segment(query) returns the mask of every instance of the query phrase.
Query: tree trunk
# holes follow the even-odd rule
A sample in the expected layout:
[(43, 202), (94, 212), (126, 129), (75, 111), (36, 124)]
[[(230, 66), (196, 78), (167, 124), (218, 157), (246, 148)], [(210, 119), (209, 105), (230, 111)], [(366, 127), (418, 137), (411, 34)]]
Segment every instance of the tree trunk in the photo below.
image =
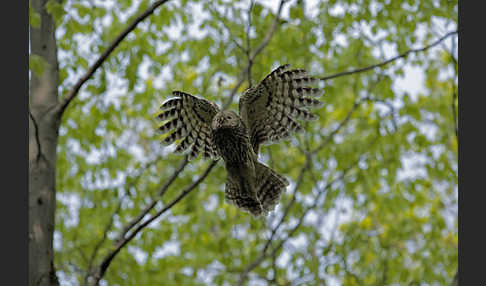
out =
[(30, 27), (30, 53), (40, 56), (46, 63), (43, 73), (39, 76), (33, 73), (31, 75), (29, 90), (29, 285), (59, 285), (54, 268), (53, 237), (55, 222), (56, 190), (56, 149), (58, 142), (58, 130), (60, 122), (60, 117), (56, 109), (58, 102), (58, 86), (59, 82), (57, 52), (55, 36), (55, 22), (45, 9), (46, 0), (31, 0), (31, 6), (41, 17), (40, 27), (36, 28)]

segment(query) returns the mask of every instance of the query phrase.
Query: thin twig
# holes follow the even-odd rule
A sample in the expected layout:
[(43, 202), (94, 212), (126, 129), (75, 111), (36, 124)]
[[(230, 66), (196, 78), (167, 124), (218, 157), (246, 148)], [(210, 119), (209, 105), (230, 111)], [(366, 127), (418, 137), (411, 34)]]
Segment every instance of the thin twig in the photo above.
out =
[(141, 211), (139, 215), (133, 219), (127, 224), (124, 226), (122, 231), (118, 237), (115, 241), (117, 242), (122, 240), (127, 233), (147, 215), (156, 205), (161, 197), (163, 196), (170, 186), (175, 180), (187, 165), (189, 162), (187, 154), (182, 161), (181, 161), (176, 169), (168, 179), (162, 186), (158, 192), (158, 199), (155, 199)]
[(223, 18), (219, 13), (213, 6), (213, 2), (209, 2), (208, 8), (212, 11), (214, 16), (221, 22), (230, 35), (230, 39), (235, 45), (238, 48), (244, 53), (246, 54), (247, 52), (247, 50), (237, 41), (235, 36), (233, 36), (233, 34), (231, 30), (227, 24), (225, 20), (226, 18), (226, 8), (225, 11), (225, 15)]
[(156, 8), (169, 1), (170, 0), (159, 0), (153, 4), (146, 10), (134, 19), (127, 28), (122, 31), (108, 47), (99, 57), (96, 61), (88, 70), (77, 82), (73, 87), (68, 94), (57, 107), (60, 115), (62, 115), (67, 107), (70, 103), (76, 96), (83, 85), (96, 71), (108, 57), (113, 51), (124, 39), (128, 34), (136, 28), (138, 24), (153, 13)]
[[(457, 73), (457, 70), (458, 62), (454, 55), (455, 51), (455, 46), (456, 48), (455, 42), (453, 37), (451, 40), (452, 44), (451, 45), (451, 51), (449, 51), (446, 44), (445, 43), (441, 43), (441, 45), (444, 51), (447, 53), (454, 64), (454, 68)], [(437, 38), (440, 34), (440, 31), (439, 33), (434, 29), (432, 29), (431, 31)], [(437, 29), (440, 27), (434, 27)]]
[(370, 99), (369, 93), (370, 95), (371, 91), (371, 90), (375, 88), (380, 79), (380, 77), (378, 77), (378, 79), (368, 86), (367, 91), (367, 96), (364, 97), (356, 101), (351, 109), (347, 114), (345, 118), (339, 124), (324, 140), (320, 145), (310, 152), (313, 154), (315, 154), (324, 148), (344, 126), (348, 123), (351, 118), (352, 114), (360, 107), (362, 103)]
[[(353, 107), (346, 117), (333, 132), (331, 132), (321, 145), (317, 148), (311, 152), (303, 151), (306, 155), (306, 161), (305, 165), (301, 170), (297, 183), (294, 189), (292, 200), (290, 202), (287, 206), (281, 219), (277, 225), (272, 231), (271, 235), (264, 247), (263, 253), (265, 253), (270, 245), (277, 231), (284, 221), (291, 207), (295, 201), (295, 197), (297, 189), (298, 189), (303, 178), (304, 172), (309, 169), (310, 169), (311, 155), (315, 154), (319, 150), (325, 146), (334, 136), (349, 120), (352, 114), (358, 107), (366, 98), (363, 98), (355, 103)], [(375, 83), (368, 88), (368, 93), (376, 84), (380, 80), (376, 80)]]
[(390, 113), (392, 120), (391, 119), (394, 129), (397, 130), (398, 128), (398, 124), (396, 118), (396, 110), (392, 103), (389, 102), (385, 100), (380, 99), (370, 96), (365, 96), (363, 99), (363, 100), (370, 101), (384, 105), (390, 109)]
[(352, 108), (351, 109), (347, 114), (344, 120), (342, 120), (339, 124), (324, 140), (320, 145), (310, 152), (313, 154), (315, 154), (318, 152), (327, 145), (342, 128), (347, 124), (351, 117), (351, 116), (360, 105), (362, 104), (363, 100), (359, 100), (354, 103)]
[(246, 267), (244, 269), (240, 274), (240, 277), (237, 285), (243, 285), (251, 271), (267, 258), (276, 256), (277, 252), (282, 248), (285, 243), (296, 231), (299, 228), (307, 214), (310, 210), (316, 207), (321, 195), (325, 193), (330, 187), (340, 180), (342, 180), (347, 172), (353, 167), (351, 166), (342, 172), (342, 174), (337, 178), (329, 182), (323, 189), (319, 191), (319, 193), (316, 198), (314, 204), (305, 209), (300, 218), (298, 223), (290, 230), (286, 237), (279, 242), (277, 246), (273, 248), (270, 252), (265, 251), (256, 259)]
[(382, 62), (369, 66), (353, 70), (342, 72), (327, 76), (321, 77), (320, 80), (324, 81), (339, 77), (345, 76), (349, 75), (368, 71), (373, 69), (384, 66), (401, 58), (406, 58), (409, 54), (423, 52), (439, 44), (447, 38), (458, 33), (457, 30), (448, 33), (431, 44), (424, 47), (415, 49), (411, 49), (396, 56)]
[[(261, 255), (246, 267), (243, 270), (240, 274), (240, 277), (237, 285), (243, 285), (249, 274), (249, 273), (268, 257), (274, 257), (277, 253), (283, 246), (293, 235), (297, 230), (303, 222), (305, 218), (309, 211), (317, 207), (322, 195), (327, 194), (328, 189), (332, 187), (336, 183), (343, 180), (352, 169), (357, 166), (359, 162), (364, 154), (363, 152), (353, 163), (351, 163), (348, 167), (344, 169), (338, 177), (328, 182), (323, 188), (319, 190), (313, 204), (306, 208), (301, 215), (297, 224), (290, 230), (285, 238), (281, 240), (277, 246), (273, 248), (270, 253), (262, 251)], [(378, 134), (370, 143), (369, 147), (364, 150), (367, 150), (377, 142), (380, 137)]]
[[(154, 208), (158, 201), (155, 200), (145, 208), (138, 216), (125, 226), (119, 236), (115, 241), (120, 242), (125, 240), (125, 235), (136, 225)], [(263, 49), (268, 43), (276, 27), (278, 16), (281, 12), (282, 6), (285, 1), (281, 1), (276, 19), (272, 25), (264, 40), (258, 48), (259, 52), (257, 53), (252, 53), (252, 58), (256, 57)], [(179, 165), (178, 169), (174, 172), (167, 182), (164, 184), (159, 192), (159, 196), (163, 195), (171, 184), (177, 177), (182, 170), (188, 163), (187, 156), (186, 156), (183, 162)], [(224, 106), (229, 107), (239, 85), (241, 85), (244, 79), (243, 75), (239, 84), (233, 89), (232, 94), (225, 102)], [(244, 75), (245, 71), (247, 71), (247, 67), (242, 73)]]
[(107, 235), (113, 224), (114, 220), (114, 215), (119, 212), (120, 208), (121, 210), (122, 201), (120, 200), (114, 213), (110, 218), (109, 222), (108, 223), (105, 227), (103, 233), (102, 239), (99, 240), (94, 249), (89, 260), (87, 270), (84, 279), (83, 285), (88, 285), (88, 280), (91, 274), (91, 271), (93, 263), (97, 255), (100, 248), (105, 241), (106, 241)]
[[(254, 51), (250, 53), (249, 62), (253, 62), (256, 56), (263, 51), (263, 49), (267, 46), (273, 35), (276, 29), (279, 24), (279, 20), (280, 16), (283, 6), (288, 0), (281, 0), (276, 14), (273, 22), (262, 42), (260, 44)], [(227, 109), (233, 100), (234, 96), (235, 96), (237, 91), (241, 85), (244, 81), (248, 74), (249, 68), (249, 63), (242, 71), (238, 78), (238, 80), (236, 84), (233, 88), (230, 93), (229, 99), (223, 107), (223, 109)]]
[(118, 214), (121, 209), (122, 204), (125, 198), (129, 196), (129, 192), (130, 188), (134, 187), (140, 180), (145, 172), (147, 170), (157, 162), (158, 158), (157, 158), (145, 164), (145, 166), (141, 168), (137, 175), (135, 175), (133, 180), (130, 182), (126, 188), (126, 191), (120, 199), (114, 211), (110, 217), (109, 221), (105, 227), (102, 238), (97, 242), (89, 260), (87, 270), (84, 279), (83, 285), (88, 285), (88, 279), (92, 274), (92, 270), (93, 264), (100, 249), (103, 244), (106, 240), (108, 232), (110, 231), (113, 225), (114, 220), (114, 216)]
[[(121, 241), (128, 232), (148, 214), (156, 205), (159, 201), (158, 199), (154, 199), (149, 205), (145, 207), (137, 217), (131, 220), (128, 224), (124, 226), (123, 230), (115, 241)], [(188, 163), (189, 161), (186, 155), (177, 168), (172, 174), (169, 178), (160, 189), (158, 192), (158, 197), (161, 198), (179, 175)]]
[(216, 165), (217, 161), (212, 161), (212, 162), (201, 176), (189, 186), (180, 193), (176, 198), (155, 214), (149, 219), (139, 225), (125, 238), (118, 242), (114, 249), (107, 254), (100, 265), (98, 272), (95, 277), (93, 285), (97, 285), (104, 275), (110, 264), (113, 259), (125, 245), (129, 242), (143, 229), (156, 219), (174, 206), (178, 202), (187, 195), (201, 183), (207, 176), (213, 168)]
[[(97, 286), (114, 258), (126, 244), (134, 238), (137, 234), (154, 220), (171, 208), (195, 188), (204, 180), (214, 166), (216, 165), (217, 161), (213, 161), (200, 178), (181, 192), (180, 195), (158, 212), (144, 222), (136, 226), (155, 205), (157, 202), (155, 201), (151, 204), (138, 216), (124, 228), (113, 250), (106, 255), (99, 266), (93, 284)], [(279, 7), (278, 12), (272, 25), (266, 36), (262, 42), (250, 56), (253, 59), (263, 50), (270, 40), (278, 24), (278, 18), (281, 12), (283, 4), (287, 1), (281, 0)], [(248, 67), (242, 71), (239, 84), (233, 89), (232, 94), (227, 100), (225, 106), (229, 106), (237, 90), (242, 83), (248, 70)], [(64, 101), (62, 105), (66, 107), (79, 90), (80, 86), (89, 78), (97, 67), (88, 75), (84, 81), (80, 81), (79, 87), (72, 92)], [(168, 187), (178, 175), (177, 170), (173, 175), (164, 185), (159, 192), (160, 196), (164, 194)], [(188, 162), (182, 162), (178, 170), (182, 171), (183, 165), (184, 167)], [(117, 44), (112, 48), (116, 47)], [(164, 3), (159, 3), (159, 5)], [(122, 37), (120, 41), (124, 38)]]
[(268, 248), (272, 242), (276, 233), (279, 229), (282, 224), (290, 211), (291, 207), (292, 207), (296, 200), (296, 194), (298, 189), (299, 189), (304, 177), (305, 172), (309, 170), (311, 166), (309, 156), (306, 156), (306, 161), (304, 167), (302, 167), (296, 182), (296, 184), (294, 188), (292, 193), (292, 197), (291, 201), (287, 204), (283, 212), (283, 214), (279, 222), (272, 230), (270, 237), (267, 241), (262, 252), (265, 253), (267, 252)]

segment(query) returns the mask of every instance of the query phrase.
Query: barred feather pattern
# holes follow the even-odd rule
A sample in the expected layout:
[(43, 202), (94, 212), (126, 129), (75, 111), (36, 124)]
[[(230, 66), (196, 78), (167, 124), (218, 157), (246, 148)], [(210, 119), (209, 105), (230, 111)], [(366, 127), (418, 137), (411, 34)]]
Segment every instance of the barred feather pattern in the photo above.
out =
[(233, 128), (227, 127), (223, 127), (213, 130), (213, 145), (217, 148), (219, 153), (224, 159), (227, 164), (235, 165), (239, 165), (252, 159), (249, 152), (250, 144), (247, 131), (245, 127), (241, 125)]
[(175, 97), (168, 100), (162, 104), (160, 108), (162, 112), (158, 115), (158, 119), (162, 121), (168, 121), (158, 128), (159, 133), (163, 134), (174, 131), (163, 139), (163, 143), (168, 145), (173, 143), (177, 140), (182, 139), (175, 149), (175, 153), (188, 153), (188, 159), (191, 160), (195, 158), (202, 152), (204, 158), (218, 159), (219, 155), (211, 140), (211, 130), (210, 126), (212, 119), (219, 110), (216, 105), (204, 99), (179, 91), (174, 91), (173, 94)]
[(274, 70), (263, 79), (259, 85), (246, 91), (244, 95), (240, 100), (240, 109), (252, 116), (247, 116), (251, 141), (257, 153), (259, 144), (268, 144), (289, 138), (294, 133), (301, 132), (304, 128), (295, 120), (301, 120), (308, 121), (317, 119), (317, 116), (310, 112), (308, 108), (313, 108), (321, 106), (322, 102), (315, 98), (323, 93), (321, 89), (312, 87), (317, 81), (317, 79), (309, 76), (305, 70), (301, 69), (289, 69), (289, 65), (283, 65)]
[(220, 110), (213, 102), (179, 91), (173, 91), (174, 96), (163, 103), (158, 117), (163, 123), (159, 128), (159, 133), (167, 134), (163, 141), (166, 145), (178, 141), (175, 152), (188, 153), (189, 161), (202, 153), (204, 157), (216, 159), (221, 156), (224, 160), (227, 173), (225, 196), (226, 200), (256, 217), (266, 214), (274, 209), (289, 183), (284, 177), (258, 161), (259, 145), (271, 143), (288, 138), (294, 133), (304, 131), (298, 120), (314, 120), (318, 118), (308, 109), (320, 106), (321, 102), (316, 97), (321, 95), (321, 89), (312, 87), (318, 80), (310, 77), (304, 69), (289, 69), (289, 65), (283, 65), (268, 74), (257, 86), (247, 89), (239, 99), (239, 112)]
[(225, 166), (228, 174), (225, 191), (225, 198), (227, 202), (233, 204), (239, 208), (250, 213), (254, 216), (266, 215), (269, 211), (273, 210), (275, 206), (279, 201), (282, 193), (288, 184), (286, 179), (258, 161), (250, 142), (247, 128), (240, 116), (231, 111), (223, 111), (216, 115), (212, 125), (213, 131), (212, 138), (214, 143), (225, 162)]
[(280, 200), (282, 194), (290, 183), (285, 178), (277, 173), (273, 170), (261, 163), (256, 162), (255, 168), (256, 172), (256, 188), (257, 198), (249, 193), (243, 188), (230, 180), (227, 180), (225, 192), (225, 199), (228, 203), (236, 205), (239, 208), (250, 213), (255, 217), (268, 214), (268, 212), (273, 211)]

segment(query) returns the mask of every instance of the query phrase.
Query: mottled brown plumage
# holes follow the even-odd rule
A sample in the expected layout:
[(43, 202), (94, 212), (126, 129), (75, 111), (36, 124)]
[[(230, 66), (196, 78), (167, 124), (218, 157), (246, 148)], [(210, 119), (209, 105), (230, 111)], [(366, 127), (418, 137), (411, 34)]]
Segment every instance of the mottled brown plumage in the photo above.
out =
[(196, 97), (180, 91), (173, 91), (174, 97), (162, 104), (159, 119), (167, 122), (158, 129), (162, 133), (172, 132), (162, 141), (168, 145), (182, 138), (176, 148), (176, 152), (189, 152), (189, 159), (196, 158), (202, 151), (205, 158), (223, 158), (227, 172), (225, 195), (227, 201), (256, 216), (265, 215), (274, 209), (289, 182), (273, 170), (258, 161), (259, 146), (287, 138), (294, 132), (302, 131), (302, 126), (294, 119), (311, 120), (318, 118), (306, 108), (318, 106), (322, 103), (313, 97), (321, 94), (320, 89), (309, 87), (317, 80), (308, 76), (306, 72), (300, 69), (288, 70), (289, 64), (277, 68), (256, 86), (245, 91), (239, 100), (239, 115), (233, 111), (220, 111), (217, 105), (205, 99)]

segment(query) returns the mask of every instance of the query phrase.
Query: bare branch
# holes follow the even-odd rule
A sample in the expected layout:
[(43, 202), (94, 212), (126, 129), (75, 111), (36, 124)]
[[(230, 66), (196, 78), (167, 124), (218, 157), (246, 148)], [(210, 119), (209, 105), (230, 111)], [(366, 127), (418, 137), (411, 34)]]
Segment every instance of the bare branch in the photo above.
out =
[[(146, 222), (138, 226), (128, 237), (125, 237), (127, 233), (135, 227), (156, 205), (159, 201), (155, 200), (147, 206), (140, 214), (124, 227), (118, 238), (116, 239), (117, 245), (114, 251), (110, 255), (106, 257), (104, 263), (109, 264), (105, 267), (107, 268), (112, 259), (119, 251), (132, 237), (133, 233), (137, 233), (147, 225)], [(158, 195), (161, 196), (166, 192), (168, 188), (178, 176), (188, 162), (187, 155), (176, 170), (161, 188)], [(259, 53), (251, 53), (253, 58), (259, 54), (268, 43), (278, 23), (278, 15), (280, 14), (284, 1), (281, 1), (276, 19), (273, 23), (272, 26), (264, 40), (260, 45), (258, 49)], [(237, 88), (241, 85), (244, 79), (244, 75), (248, 68), (247, 66), (242, 73), (242, 79), (238, 85), (238, 86), (233, 89), (231, 97), (227, 99), (224, 106), (228, 107), (236, 93)], [(183, 191), (178, 199), (174, 201), (165, 208), (163, 210), (164, 212), (169, 209), (186, 195)], [(102, 274), (100, 278), (96, 278), (96, 282), (100, 280), (106, 270), (106, 269), (98, 272)], [(209, 170), (217, 163), (214, 160)], [(146, 221), (150, 222), (154, 217)], [(192, 184), (189, 188), (194, 188)], [(111, 255), (114, 256), (110, 258)]]
[(376, 98), (372, 96), (365, 96), (363, 99), (363, 100), (370, 101), (384, 105), (388, 108), (389, 108), (393, 126), (396, 131), (398, 128), (398, 124), (396, 118), (396, 109), (393, 105), (392, 103), (382, 99)]
[(318, 147), (314, 149), (311, 153), (314, 154), (318, 152), (327, 145), (342, 128), (347, 124), (355, 110), (362, 104), (363, 100), (359, 100), (354, 103), (352, 108), (351, 109), (347, 114), (344, 120), (342, 120), (339, 124), (325, 139)]
[[(139, 224), (148, 213), (154, 208), (158, 201), (155, 200), (142, 211), (138, 216), (125, 226), (122, 232), (116, 241), (115, 248), (106, 255), (99, 266), (95, 276), (94, 285), (97, 285), (102, 278), (114, 258), (126, 244), (132, 240), (136, 235), (154, 220), (171, 208), (194, 189), (204, 180), (218, 161), (213, 161), (200, 178), (194, 182), (180, 193), (175, 199), (158, 212), (142, 223)], [(252, 60), (263, 50), (270, 40), (277, 26), (283, 4), (287, 1), (283, 0), (280, 3), (277, 15), (270, 29), (262, 42), (250, 56)], [(87, 73), (79, 82), (79, 86), (72, 91), (64, 101), (62, 105), (63, 110), (75, 96), (81, 86), (94, 72), (109, 54), (105, 52), (106, 56), (99, 62), (98, 66), (95, 66), (91, 73)], [(169, 179), (161, 188), (158, 196), (162, 196), (188, 163), (187, 157), (182, 161), (179, 166)], [(227, 99), (225, 106), (229, 106), (237, 90), (242, 83), (248, 70), (247, 66), (242, 72), (239, 84), (233, 89), (231, 97)], [(160, 5), (167, 1), (159, 1), (152, 5), (150, 13), (146, 12), (144, 17), (140, 16), (136, 18), (141, 20), (133, 22), (131, 31), (135, 28), (136, 24), (149, 15), (156, 8), (156, 4)], [(120, 37), (120, 39), (113, 47), (111, 51), (116, 47), (126, 34)]]
[(76, 96), (83, 85), (96, 71), (108, 57), (113, 51), (123, 40), (129, 33), (135, 29), (138, 24), (153, 13), (156, 8), (169, 1), (170, 0), (159, 0), (153, 4), (146, 10), (134, 19), (127, 28), (122, 31), (108, 47), (99, 57), (96, 61), (88, 70), (77, 82), (68, 94), (58, 106), (58, 111), (61, 116), (65, 110), (70, 103)]
[(263, 51), (263, 49), (267, 46), (271, 39), (276, 29), (279, 24), (279, 20), (280, 16), (283, 6), (288, 0), (281, 0), (276, 14), (271, 26), (267, 32), (266, 36), (260, 44), (254, 51), (250, 53), (249, 59), (249, 63), (242, 71), (238, 78), (238, 81), (230, 93), (229, 100), (224, 104), (223, 109), (227, 109), (233, 100), (234, 96), (235, 96), (238, 89), (244, 81), (247, 76), (250, 67), (250, 63), (253, 62), (256, 56)]
[[(457, 74), (458, 62), (454, 55), (455, 53), (455, 46), (456, 48), (455, 40), (456, 39), (452, 38), (452, 43), (450, 52), (449, 50), (444, 42), (441, 43), (441, 45), (443, 49), (449, 56), (454, 65), (454, 68)], [(437, 37), (442, 33), (443, 33), (444, 30), (442, 29), (434, 23), (432, 23), (432, 27), (436, 28), (435, 29), (431, 29), (431, 32)], [(439, 32), (436, 30), (440, 30)]]
[(244, 48), (236, 39), (236, 37), (234, 37), (232, 32), (228, 25), (227, 24), (224, 18), (226, 18), (226, 9), (225, 11), (225, 15), (223, 18), (219, 13), (213, 6), (213, 2), (209, 2), (208, 8), (212, 11), (214, 15), (223, 25), (230, 35), (230, 39), (235, 45), (238, 48), (244, 53), (246, 54), (247, 53), (247, 49)]
[[(121, 241), (128, 232), (138, 223), (155, 207), (159, 200), (155, 199), (149, 205), (144, 208), (140, 214), (126, 225), (124, 227), (122, 231), (116, 241)], [(163, 185), (160, 189), (158, 193), (160, 199), (179, 175), (188, 163), (189, 161), (186, 155), (177, 168)]]
[[(323, 195), (327, 194), (327, 192), (332, 186), (338, 182), (343, 180), (348, 174), (351, 170), (357, 166), (362, 157), (366, 152), (364, 152), (352, 163), (348, 167), (344, 169), (338, 177), (330, 181), (322, 188), (318, 192), (313, 204), (309, 206), (305, 209), (301, 215), (297, 224), (288, 232), (287, 236), (278, 243), (270, 252), (262, 251), (262, 254), (246, 267), (243, 270), (240, 274), (240, 277), (237, 285), (243, 285), (249, 274), (249, 273), (268, 257), (274, 257), (277, 253), (283, 246), (293, 235), (301, 225), (309, 211), (317, 207), (318, 204)], [(377, 142), (380, 137), (378, 134), (370, 143), (368, 148), (364, 149), (367, 150)]]
[(270, 28), (265, 37), (258, 47), (250, 54), (250, 58), (253, 60), (268, 44), (272, 37), (276, 29), (279, 24), (280, 16), (283, 6), (288, 0), (281, 0), (276, 14), (273, 22)]
[[(123, 230), (115, 241), (121, 241), (128, 232), (137, 224), (155, 207), (158, 202), (158, 199), (154, 199), (153, 201), (142, 210), (138, 216), (131, 220), (128, 224), (124, 226)], [(175, 180), (187, 165), (189, 162), (187, 154), (179, 164), (176, 170), (172, 174), (167, 181), (163, 184), (158, 193), (159, 200), (163, 196), (170, 186)]]
[(341, 175), (326, 184), (324, 188), (320, 190), (313, 204), (304, 210), (298, 222), (288, 233), (286, 237), (279, 242), (277, 246), (273, 248), (270, 252), (266, 251), (263, 251), (262, 254), (246, 267), (244, 269), (240, 274), (240, 277), (237, 285), (243, 285), (247, 278), (250, 272), (263, 262), (267, 258), (276, 256), (277, 252), (281, 249), (285, 242), (288, 241), (301, 225), (304, 219), (309, 211), (317, 206), (317, 203), (323, 194), (333, 185), (344, 178), (345, 174), (351, 170), (353, 166), (357, 165), (357, 163), (351, 166), (343, 171)]
[(180, 193), (176, 198), (155, 214), (152, 217), (136, 227), (129, 235), (118, 242), (114, 249), (109, 252), (105, 257), (100, 265), (94, 281), (93, 285), (97, 285), (104, 275), (114, 257), (118, 254), (123, 247), (129, 242), (143, 229), (156, 219), (174, 206), (178, 202), (187, 195), (201, 183), (207, 176), (215, 165), (216, 165), (217, 161), (212, 161), (212, 163), (208, 166), (203, 174), (195, 181), (189, 186)]
[(370, 96), (368, 95), (370, 94), (372, 89), (376, 86), (380, 79), (380, 77), (378, 77), (378, 78), (374, 83), (369, 85), (367, 89), (367, 96), (364, 97), (356, 101), (351, 109), (347, 114), (346, 116), (332, 132), (326, 137), (322, 143), (310, 153), (315, 154), (324, 148), (344, 126), (348, 123), (351, 118), (352, 114), (358, 109), (363, 102), (369, 100)]
[(88, 284), (88, 280), (91, 274), (91, 271), (93, 263), (98, 253), (98, 252), (102, 245), (105, 241), (107, 237), (107, 235), (113, 224), (114, 220), (114, 215), (120, 211), (121, 207), (122, 200), (120, 200), (115, 211), (111, 217), (108, 223), (105, 227), (104, 229), (102, 238), (97, 242), (89, 260), (87, 270), (84, 279), (83, 285), (87, 285)]
[(357, 69), (338, 73), (331, 75), (319, 78), (324, 81), (339, 77), (345, 76), (358, 73), (364, 72), (380, 67), (384, 66), (401, 58), (406, 58), (409, 54), (423, 52), (435, 46), (436, 46), (449, 37), (458, 33), (457, 30), (448, 33), (431, 44), (424, 47), (415, 49), (411, 49), (385, 61), (370, 66)]
[(306, 156), (306, 161), (304, 167), (302, 167), (296, 182), (296, 184), (294, 188), (292, 193), (292, 197), (291, 201), (287, 204), (283, 212), (283, 214), (279, 222), (272, 230), (271, 236), (270, 237), (267, 241), (262, 252), (265, 253), (267, 252), (268, 248), (272, 242), (276, 233), (284, 221), (288, 214), (296, 199), (296, 195), (297, 191), (300, 187), (301, 183), (302, 183), (305, 172), (309, 170), (311, 165), (310, 162), (310, 156)]
[(88, 285), (88, 280), (91, 275), (92, 277), (92, 272), (93, 264), (100, 249), (103, 244), (106, 240), (108, 232), (110, 231), (113, 225), (115, 215), (118, 214), (121, 209), (122, 204), (124, 200), (129, 194), (129, 189), (137, 184), (142, 177), (146, 170), (147, 170), (157, 162), (158, 158), (146, 163), (144, 167), (140, 168), (140, 171), (134, 176), (134, 180), (130, 182), (126, 188), (126, 192), (125, 192), (120, 200), (119, 200), (117, 205), (104, 229), (102, 238), (97, 242), (89, 260), (87, 270), (85, 274), (83, 285)]
[[(286, 207), (283, 215), (276, 227), (273, 228), (270, 238), (267, 241), (263, 249), (262, 253), (266, 256), (267, 251), (273, 240), (276, 233), (284, 221), (292, 206), (295, 201), (296, 197), (296, 192), (299, 188), (303, 178), (305, 171), (309, 170), (311, 165), (311, 155), (315, 154), (318, 151), (327, 144), (342, 127), (347, 124), (352, 114), (359, 106), (363, 101), (368, 100), (367, 98), (363, 98), (356, 102), (351, 110), (346, 117), (333, 132), (327, 136), (323, 143), (317, 148), (311, 152), (300, 150), (305, 153), (306, 157), (306, 162), (300, 173), (295, 187), (293, 193), (292, 199)], [(379, 80), (378, 78), (373, 84), (368, 87), (368, 95), (371, 89), (373, 89)], [(257, 266), (261, 261), (254, 261)], [(301, 224), (299, 223), (297, 227)], [(294, 231), (297, 229), (295, 227)]]
[[(280, 226), (295, 200), (295, 192), (297, 188), (294, 191), (294, 196), (291, 202), (287, 206), (283, 216), (279, 223), (272, 231), (271, 236), (265, 245), (261, 255), (245, 268), (240, 275), (239, 285), (242, 285), (249, 273), (263, 261), (266, 257), (274, 257), (288, 239), (295, 233), (302, 223), (305, 217), (309, 211), (317, 206), (317, 203), (324, 192), (338, 181), (343, 179), (346, 173), (359, 163), (359, 158), (357, 161), (344, 171), (341, 176), (330, 182), (320, 191), (315, 201), (315, 203), (306, 209), (301, 216), (297, 224), (288, 234), (286, 238), (281, 240), (279, 244), (268, 254), (267, 251), (274, 237), (276, 232)], [(313, 155), (329, 141), (349, 120), (352, 114), (359, 106), (363, 102), (370, 99), (369, 97), (365, 97), (356, 102), (351, 110), (346, 117), (332, 133), (328, 136), (323, 144), (312, 152), (308, 154), (308, 156)], [(299, 176), (298, 182), (301, 181), (300, 175), (301, 177), (305, 168), (303, 168)], [(378, 138), (378, 137), (371, 142), (374, 144)], [(307, 162), (309, 162), (308, 158)]]

